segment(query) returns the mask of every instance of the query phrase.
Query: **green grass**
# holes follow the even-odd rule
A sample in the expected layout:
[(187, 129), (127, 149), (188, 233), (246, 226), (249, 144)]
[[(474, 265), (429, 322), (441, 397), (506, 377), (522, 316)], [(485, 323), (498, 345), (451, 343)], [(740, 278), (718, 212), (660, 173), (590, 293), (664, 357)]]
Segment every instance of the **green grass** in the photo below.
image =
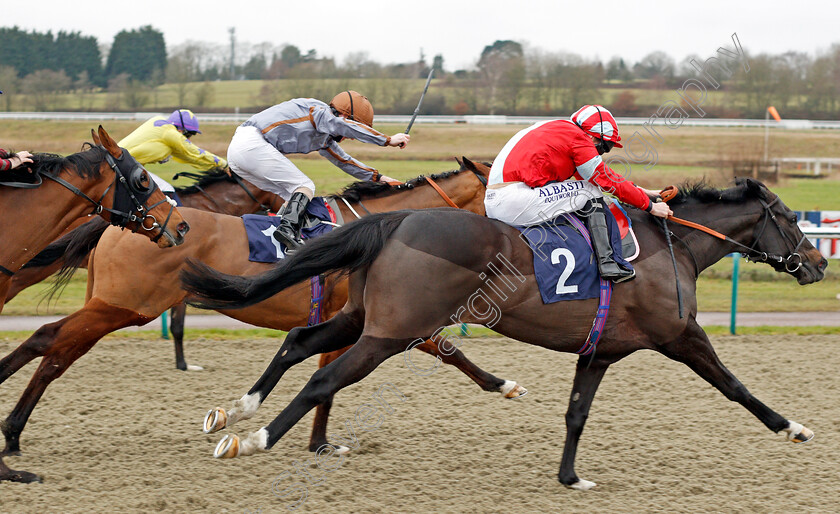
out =
[(771, 189), (780, 196), (787, 206), (793, 210), (819, 211), (824, 210), (840, 210), (840, 180), (798, 178), (786, 180), (783, 184), (772, 186)]

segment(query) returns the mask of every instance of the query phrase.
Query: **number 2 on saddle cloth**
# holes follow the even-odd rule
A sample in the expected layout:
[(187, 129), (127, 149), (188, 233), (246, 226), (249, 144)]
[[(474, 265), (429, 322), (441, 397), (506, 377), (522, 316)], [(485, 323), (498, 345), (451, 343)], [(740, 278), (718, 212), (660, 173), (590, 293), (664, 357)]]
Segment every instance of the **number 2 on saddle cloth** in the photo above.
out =
[[(560, 216), (550, 222), (536, 226), (519, 227), (522, 239), (527, 242), (533, 251), (535, 275), (543, 302), (547, 304), (561, 301), (599, 298), (599, 305), (593, 322), (593, 326), (586, 341), (577, 354), (588, 355), (594, 351), (607, 319), (613, 282), (600, 278), (589, 234), (583, 222), (574, 214), (569, 213)], [(614, 215), (606, 217), (615, 260), (622, 266), (630, 267), (629, 261), (638, 256), (638, 249), (629, 219), (619, 204), (613, 203), (610, 210)], [(621, 219), (621, 229), (615, 218)]]

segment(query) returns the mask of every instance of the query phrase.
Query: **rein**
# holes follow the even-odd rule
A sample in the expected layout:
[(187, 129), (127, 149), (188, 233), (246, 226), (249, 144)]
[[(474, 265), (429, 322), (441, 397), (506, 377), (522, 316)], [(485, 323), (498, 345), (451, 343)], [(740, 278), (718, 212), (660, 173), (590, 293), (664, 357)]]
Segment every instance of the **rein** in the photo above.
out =
[(430, 186), (438, 192), (438, 193), (443, 199), (447, 204), (454, 208), (459, 209), (458, 205), (445, 193), (441, 187), (434, 182), (431, 177), (425, 177)]

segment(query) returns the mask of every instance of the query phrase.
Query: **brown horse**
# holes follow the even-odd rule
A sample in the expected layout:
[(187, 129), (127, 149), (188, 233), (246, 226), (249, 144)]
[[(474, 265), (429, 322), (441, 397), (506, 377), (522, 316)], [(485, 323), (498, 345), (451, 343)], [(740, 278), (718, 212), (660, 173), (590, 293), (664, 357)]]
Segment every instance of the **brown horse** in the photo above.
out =
[[(402, 353), (408, 358), (416, 337), (428, 337), (454, 322), (482, 323), (508, 337), (556, 351), (581, 353), (598, 306), (598, 299), (543, 303), (535, 281), (532, 249), (516, 229), (498, 221), (455, 210), (433, 210), (375, 215), (316, 240), (269, 272), (255, 277), (229, 277), (201, 264), (182, 274), (187, 288), (205, 306), (216, 308), (243, 307), (271, 296), (313, 274), (350, 270), (350, 297), (340, 313), (320, 325), (292, 330), (266, 371), (251, 391), (257, 404), (290, 367), (312, 355), (355, 344), (335, 362), (317, 371), (299, 394), (271, 423), (241, 440), (236, 436), (225, 436), (216, 448), (216, 457), (236, 457), (270, 449), (304, 414), (344, 387), (361, 380), (387, 358)], [(685, 188), (669, 204), (678, 217), (695, 221), (728, 236), (724, 241), (686, 227), (673, 226), (678, 274), (688, 315), (680, 318), (667, 242), (661, 224), (643, 211), (630, 209), (641, 252), (635, 263), (636, 280), (615, 285), (609, 317), (596, 351), (579, 358), (566, 418), (567, 436), (558, 478), (560, 482), (575, 489), (589, 489), (596, 484), (579, 478), (573, 469), (577, 445), (598, 385), (610, 365), (640, 349), (651, 349), (687, 365), (731, 400), (740, 403), (774, 432), (784, 432), (788, 440), (804, 443), (814, 435), (809, 429), (772, 411), (753, 396), (719, 361), (706, 334), (696, 321), (696, 279), (701, 271), (736, 250), (808, 284), (822, 279), (827, 262), (798, 229), (795, 214), (760, 182), (740, 178), (732, 189), (720, 190), (703, 186)], [(406, 283), (401, 277), (417, 274), (423, 270), (423, 285)]]
[[(215, 170), (207, 173), (197, 174), (187, 172), (176, 174), (173, 179), (183, 176), (196, 179), (194, 184), (184, 187), (176, 187), (176, 192), (184, 207), (237, 216), (245, 214), (275, 212), (283, 205), (283, 199), (278, 195), (264, 191), (235, 175), (219, 170)], [(108, 225), (97, 218), (86, 222), (92, 224), (82, 228), (74, 226), (74, 232), (66, 233), (31, 260), (13, 277), (6, 298), (6, 304), (22, 290), (49, 277), (65, 265), (65, 257), (69, 251), (77, 261), (67, 265), (65, 274), (60, 274), (54, 291), (58, 290), (70, 277), (74, 269), (87, 266), (87, 256), (77, 248), (68, 251), (68, 245), (82, 240), (91, 250), (98, 240), (96, 234), (101, 235)], [(199, 366), (188, 366), (184, 358), (183, 345), (184, 324), (186, 305), (181, 303), (171, 308), (171, 331), (175, 348), (176, 368), (182, 370), (201, 370)]]
[[(28, 261), (46, 247), (78, 218), (97, 213), (110, 223), (142, 233), (162, 248), (180, 244), (189, 228), (187, 224), (154, 183), (144, 168), (118, 146), (100, 125), (97, 133), (91, 132), (95, 146), (88, 143), (89, 149), (66, 157), (46, 154), (35, 154), (33, 163), (16, 171), (14, 175), (6, 175), (3, 182), (8, 186), (8, 178), (28, 181), (15, 182), (14, 187), (0, 187), (0, 233), (4, 236), (0, 257), (0, 308), (1, 312), (13, 276)], [(37, 230), (33, 230), (32, 220), (37, 220)]]
[[(19, 438), (28, 418), (47, 386), (105, 335), (121, 328), (148, 323), (170, 307), (181, 302), (186, 293), (177, 287), (179, 273), (187, 258), (201, 259), (232, 273), (255, 273), (269, 269), (273, 265), (249, 261), (247, 236), (241, 218), (184, 208), (182, 212), (190, 222), (192, 235), (178, 248), (165, 252), (154, 252), (142, 238), (110, 228), (103, 233), (89, 260), (87, 300), (84, 307), (66, 318), (43, 326), (0, 362), (0, 384), (34, 358), (43, 357), (41, 364), (18, 403), (2, 425), (6, 445), (0, 457), (19, 454)], [(447, 205), (425, 176), (398, 186), (368, 182), (353, 184), (342, 197), (349, 203), (339, 202), (343, 216), (349, 220), (359, 211), (381, 212), (398, 208), (422, 208)], [(245, 322), (268, 328), (287, 330), (307, 324), (310, 300), (309, 283), (301, 283), (287, 292), (252, 307), (223, 313)], [(484, 179), (488, 168), (482, 166), (483, 176), (468, 160), (463, 170), (432, 176), (447, 197), (464, 209), (483, 212)], [(525, 391), (514, 382), (503, 380), (483, 371), (467, 360), (460, 352), (441, 354), (433, 343), (423, 347), (439, 356), (443, 361), (457, 366), (487, 391), (499, 391), (512, 398)], [(347, 279), (332, 277), (325, 285), (324, 311), (328, 317), (337, 312), (347, 299)], [(0, 480), (31, 481), (38, 479), (37, 475), (0, 466)], [(123, 269), (132, 269), (135, 273), (124, 273)], [(326, 414), (318, 418), (326, 422)]]

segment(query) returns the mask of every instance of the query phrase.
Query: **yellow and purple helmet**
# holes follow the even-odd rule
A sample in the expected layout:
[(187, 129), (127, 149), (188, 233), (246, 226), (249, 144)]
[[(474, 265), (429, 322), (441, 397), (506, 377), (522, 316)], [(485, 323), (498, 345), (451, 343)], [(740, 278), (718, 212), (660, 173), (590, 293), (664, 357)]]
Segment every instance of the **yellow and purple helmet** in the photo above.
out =
[(188, 132), (201, 133), (199, 129), (199, 123), (194, 113), (187, 109), (178, 109), (169, 116), (166, 121), (181, 130)]

